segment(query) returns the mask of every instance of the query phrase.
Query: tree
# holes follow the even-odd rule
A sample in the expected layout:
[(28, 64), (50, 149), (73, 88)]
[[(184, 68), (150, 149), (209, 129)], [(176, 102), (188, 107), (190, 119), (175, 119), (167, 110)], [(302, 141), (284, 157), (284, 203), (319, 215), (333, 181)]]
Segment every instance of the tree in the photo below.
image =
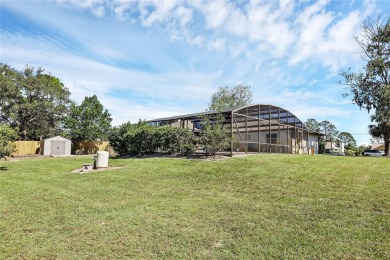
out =
[[(352, 102), (356, 104), (361, 108), (365, 109), (369, 112), (375, 110), (371, 120), (375, 122), (380, 126), (385, 126), (390, 127), (390, 19), (378, 17), (376, 20), (366, 20), (362, 26), (362, 36), (355, 38), (360, 47), (362, 60), (367, 64), (362, 68), (363, 72), (358, 73), (350, 72), (350, 69), (341, 73), (343, 80), (339, 83), (347, 85), (347, 91), (343, 96), (352, 96)], [(389, 155), (389, 140), (385, 138), (385, 153)], [(390, 135), (389, 131), (386, 135)]]
[(321, 133), (325, 134), (319, 138), (319, 153), (323, 153), (325, 149), (326, 142), (331, 142), (331, 146), (336, 141), (339, 133), (335, 125), (334, 125), (330, 122), (326, 120), (319, 122), (315, 119), (311, 118), (305, 122), (305, 125), (309, 130), (320, 133)]
[(316, 119), (311, 118), (309, 119), (305, 122), (305, 126), (310, 130), (316, 132), (321, 132), (321, 123), (316, 120)]
[(13, 141), (17, 140), (18, 137), (15, 131), (10, 127), (4, 123), (0, 123), (0, 159), (11, 155), (11, 154), (15, 149), (15, 145)]
[(240, 107), (250, 105), (252, 102), (252, 91), (250, 86), (237, 85), (232, 88), (227, 86), (219, 88), (217, 92), (212, 95), (211, 100), (208, 107), (208, 110), (214, 110), (218, 111), (229, 108), (236, 107)]
[(384, 123), (376, 125), (372, 124), (368, 126), (370, 135), (374, 138), (380, 139), (384, 141), (385, 143), (385, 144), (390, 142), (390, 126)]
[(223, 127), (225, 120), (224, 116), (221, 114), (217, 114), (212, 116), (207, 115), (202, 118), (202, 130), (201, 130), (199, 143), (205, 151), (207, 155), (214, 155), (218, 152), (229, 148), (231, 142), (231, 138), (229, 133), (226, 128)]
[(5, 64), (0, 64), (0, 120), (18, 131), (20, 138), (24, 140), (36, 140), (55, 135), (59, 130), (62, 122), (67, 113), (72, 102), (69, 97), (70, 93), (58, 78), (44, 73), (42, 67), (36, 70), (32, 67), (26, 67), (23, 72), (19, 72)]
[(334, 125), (330, 122), (326, 120), (325, 120), (320, 123), (322, 127), (322, 131), (325, 135), (325, 141), (327, 142), (331, 142), (331, 145), (334, 145), (333, 144), (337, 139), (339, 132), (336, 127), (335, 125)]
[(98, 99), (96, 95), (91, 96), (93, 97), (85, 97), (84, 101), (79, 106), (74, 104), (71, 106), (70, 113), (69, 117), (64, 120), (64, 124), (65, 128), (69, 129), (69, 133), (71, 137), (74, 146), (81, 141), (94, 141), (98, 139), (102, 140), (108, 137), (111, 125), (111, 116), (107, 110), (104, 110), (103, 106)]
[(356, 141), (354, 137), (348, 132), (340, 132), (338, 136), (338, 138), (341, 142), (345, 144), (345, 148), (348, 150), (350, 150), (356, 147)]

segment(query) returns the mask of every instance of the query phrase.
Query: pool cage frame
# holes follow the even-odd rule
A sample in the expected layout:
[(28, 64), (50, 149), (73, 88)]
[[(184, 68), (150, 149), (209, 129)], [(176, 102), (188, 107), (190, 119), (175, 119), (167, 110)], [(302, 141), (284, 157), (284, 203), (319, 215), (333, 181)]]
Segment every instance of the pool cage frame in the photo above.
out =
[(230, 116), (226, 120), (225, 127), (230, 124), (230, 133), (232, 137), (231, 146), (231, 153), (241, 152), (250, 153), (275, 153), (306, 154), (310, 152), (309, 141), (309, 131), (303, 123), (293, 114), (287, 110), (276, 106), (258, 104), (239, 108), (231, 111)]
[[(225, 117), (224, 127), (229, 131), (232, 138), (230, 148), (224, 152), (237, 153), (278, 153), (301, 154), (314, 154), (318, 147), (318, 137), (322, 134), (308, 130), (301, 120), (300, 120), (293, 114), (287, 110), (280, 107), (267, 104), (258, 104), (237, 108), (231, 108), (220, 111), (208, 111), (199, 113), (170, 117), (156, 119), (148, 121), (151, 125), (159, 126), (168, 125), (176, 127), (191, 129), (195, 136), (199, 136), (202, 126), (201, 124), (203, 116), (210, 116), (212, 120), (215, 115), (221, 114)], [(315, 137), (310, 137), (311, 133)]]

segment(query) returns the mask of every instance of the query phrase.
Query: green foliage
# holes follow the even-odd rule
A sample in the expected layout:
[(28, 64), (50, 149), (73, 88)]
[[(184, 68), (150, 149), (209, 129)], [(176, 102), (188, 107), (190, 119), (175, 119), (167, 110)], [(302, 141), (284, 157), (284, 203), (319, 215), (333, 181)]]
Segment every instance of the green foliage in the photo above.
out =
[(128, 147), (129, 145), (126, 140), (128, 132), (131, 132), (135, 126), (133, 125), (129, 122), (128, 122), (119, 126), (113, 127), (110, 132), (108, 136), (109, 141), (110, 145), (115, 151), (117, 153), (122, 156), (128, 154)]
[(10, 156), (11, 154), (15, 149), (15, 144), (13, 143), (18, 137), (16, 133), (16, 131), (4, 123), (0, 123), (0, 158), (3, 158), (7, 156)]
[(84, 101), (79, 106), (74, 104), (71, 107), (69, 117), (64, 120), (64, 124), (65, 128), (69, 129), (69, 134), (72, 140), (72, 143), (75, 144), (81, 141), (94, 141), (97, 139), (103, 140), (107, 138), (109, 132), (111, 127), (110, 125), (112, 120), (110, 115), (107, 110), (104, 110), (103, 106), (98, 99), (96, 95), (91, 96), (93, 97), (85, 97)]
[(227, 86), (219, 88), (217, 92), (212, 95), (210, 103), (207, 110), (213, 110), (220, 111), (224, 109), (235, 107), (241, 107), (249, 105), (252, 103), (252, 91), (250, 86), (237, 85), (232, 88)]
[(228, 131), (224, 126), (225, 119), (222, 114), (218, 114), (211, 116), (205, 115), (207, 116), (202, 117), (202, 130), (201, 130), (199, 142), (202, 147), (207, 155), (215, 155), (217, 152), (222, 151), (230, 147), (231, 139), (230, 135)]
[(72, 102), (69, 97), (70, 93), (66, 87), (62, 84), (58, 78), (44, 73), (42, 68), (35, 69), (27, 66), (22, 73), (5, 64), (0, 64), (0, 120), (13, 128), (18, 130), (19, 137), (23, 140), (37, 140), (57, 134)]
[[(330, 122), (326, 120), (319, 122), (315, 119), (311, 118), (312, 119), (308, 119), (305, 123), (306, 126), (309, 130), (320, 133), (321, 133), (325, 134), (319, 138), (319, 153), (323, 153), (325, 149), (326, 142), (333, 142), (333, 143), (339, 140), (339, 132), (336, 127), (335, 125), (334, 125)], [(344, 133), (348, 134), (349, 133), (343, 132)]]
[[(371, 120), (375, 122), (380, 126), (386, 125), (390, 128), (390, 18), (384, 18), (378, 17), (378, 20), (366, 20), (362, 26), (362, 34), (360, 38), (356, 36), (356, 40), (360, 47), (362, 59), (366, 62), (362, 72), (357, 73), (348, 71), (344, 71), (340, 74), (344, 79), (339, 83), (347, 85), (347, 91), (343, 96), (352, 96), (352, 102), (365, 109), (369, 112), (375, 110)], [(385, 140), (385, 153), (389, 154), (389, 139)], [(386, 136), (390, 136), (390, 132), (387, 132)]]
[(349, 150), (354, 148), (355, 147), (357, 146), (356, 141), (352, 134), (351, 134), (348, 132), (340, 132), (338, 136), (338, 139), (345, 144), (345, 149)]
[(385, 144), (385, 154), (387, 154), (388, 156), (389, 152), (390, 134), (390, 125), (389, 125), (385, 123), (380, 123), (376, 125), (369, 125), (369, 134), (375, 138), (383, 140)]
[(136, 124), (132, 124), (129, 122), (113, 128), (109, 136), (110, 144), (119, 155), (138, 155), (155, 153), (159, 151), (171, 154), (189, 154), (194, 152), (195, 147), (194, 145), (195, 141), (192, 133), (189, 129), (185, 129), (168, 126), (157, 127), (149, 125), (146, 121), (140, 121)]
[(321, 127), (322, 127), (320, 122), (319, 122), (315, 119), (312, 118), (308, 119), (305, 123), (305, 125), (309, 130), (320, 133), (321, 131)]
[(320, 123), (322, 128), (322, 132), (326, 135), (324, 136), (326, 142), (332, 142), (336, 141), (338, 136), (339, 132), (336, 127), (335, 125), (330, 122), (326, 120), (325, 120)]

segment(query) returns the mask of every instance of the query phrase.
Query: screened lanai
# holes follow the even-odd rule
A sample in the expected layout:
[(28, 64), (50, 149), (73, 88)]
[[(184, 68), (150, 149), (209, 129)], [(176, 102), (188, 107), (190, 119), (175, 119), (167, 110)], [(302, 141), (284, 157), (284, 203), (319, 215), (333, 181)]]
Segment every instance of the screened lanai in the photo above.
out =
[[(226, 109), (220, 112), (225, 118), (224, 127), (228, 129), (232, 137), (231, 147), (229, 148), (230, 153), (273, 153), (306, 154), (318, 153), (318, 137), (322, 134), (309, 131), (303, 123), (294, 114), (283, 108), (271, 105), (258, 104), (239, 108)], [(151, 124), (159, 126), (164, 125), (169, 125), (178, 127), (191, 129), (196, 136), (201, 130), (202, 126), (200, 117), (204, 115), (208, 115), (212, 116), (218, 113), (217, 111), (207, 111), (207, 112), (170, 117), (157, 119), (149, 121)]]

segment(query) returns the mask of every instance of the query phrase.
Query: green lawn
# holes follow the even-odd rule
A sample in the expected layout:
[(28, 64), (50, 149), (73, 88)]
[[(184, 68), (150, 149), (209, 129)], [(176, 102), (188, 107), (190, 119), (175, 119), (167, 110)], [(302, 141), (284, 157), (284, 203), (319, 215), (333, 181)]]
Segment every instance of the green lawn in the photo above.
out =
[(110, 159), (110, 165), (124, 167), (107, 171), (82, 174), (70, 173), (84, 163), (91, 161), (91, 156), (63, 158), (27, 159), (14, 162), (0, 162), (0, 259), (11, 258), (57, 258), (61, 259), (106, 258), (166, 259), (197, 258), (217, 259), (230, 258), (244, 259), (279, 258), (390, 258), (390, 159), (384, 158), (283, 155), (256, 155), (217, 161), (207, 161), (163, 158), (147, 159)]

